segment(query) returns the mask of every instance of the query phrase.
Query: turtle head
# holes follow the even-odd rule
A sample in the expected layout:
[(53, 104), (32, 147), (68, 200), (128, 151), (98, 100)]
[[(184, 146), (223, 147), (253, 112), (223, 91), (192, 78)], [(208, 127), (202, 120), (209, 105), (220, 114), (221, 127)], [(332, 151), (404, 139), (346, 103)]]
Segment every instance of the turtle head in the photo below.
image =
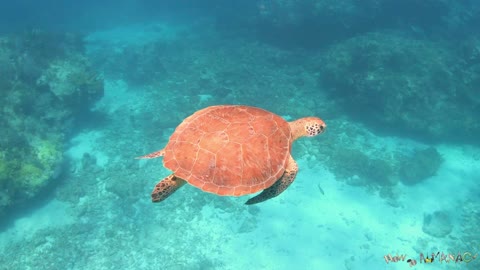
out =
[(322, 119), (315, 117), (307, 117), (309, 118), (304, 118), (305, 120), (305, 126), (304, 124), (305, 132), (305, 136), (312, 137), (324, 132), (327, 127), (323, 121)]
[(307, 118), (302, 118), (292, 122), (290, 122), (290, 125), (294, 139), (298, 139), (298, 138), (306, 136), (310, 137), (315, 136), (322, 133), (326, 130), (326, 126), (325, 122), (321, 119), (317, 117), (305, 117)]
[(315, 117), (306, 117), (308, 118), (303, 118), (304, 120), (304, 124), (305, 136), (309, 136), (310, 137), (315, 136), (324, 132), (326, 128), (326, 125), (322, 119)]

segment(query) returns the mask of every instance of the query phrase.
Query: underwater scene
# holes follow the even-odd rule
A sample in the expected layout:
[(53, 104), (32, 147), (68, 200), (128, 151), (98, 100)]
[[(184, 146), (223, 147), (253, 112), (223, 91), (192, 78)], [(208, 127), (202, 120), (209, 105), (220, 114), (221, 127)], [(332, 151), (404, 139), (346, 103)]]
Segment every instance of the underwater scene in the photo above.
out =
[(183, 270), (304, 269), (308, 270), (421, 269), (480, 269), (480, 2), (473, 0), (205, 0), (32, 1), (2, 1), (0, 14), (0, 270), (58, 269), (65, 270), (133, 270), (140, 269)]

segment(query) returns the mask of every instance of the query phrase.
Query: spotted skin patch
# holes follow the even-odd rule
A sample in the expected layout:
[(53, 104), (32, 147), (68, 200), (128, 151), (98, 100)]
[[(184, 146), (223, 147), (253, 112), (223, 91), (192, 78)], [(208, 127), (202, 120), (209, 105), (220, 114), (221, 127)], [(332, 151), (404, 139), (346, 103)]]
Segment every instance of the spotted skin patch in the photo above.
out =
[(308, 136), (315, 136), (325, 131), (325, 127), (326, 126), (317, 122), (308, 122), (305, 127), (307, 135)]
[(167, 198), (169, 196), (186, 183), (185, 181), (171, 174), (156, 184), (151, 194), (152, 202), (160, 202)]

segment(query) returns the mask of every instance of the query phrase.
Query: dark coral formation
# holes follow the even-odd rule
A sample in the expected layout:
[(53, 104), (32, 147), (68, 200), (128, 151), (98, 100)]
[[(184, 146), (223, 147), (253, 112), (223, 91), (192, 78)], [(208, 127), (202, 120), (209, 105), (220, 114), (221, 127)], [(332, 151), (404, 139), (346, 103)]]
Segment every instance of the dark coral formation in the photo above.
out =
[(93, 70), (83, 55), (83, 46), (80, 38), (72, 35), (51, 34), (38, 31), (30, 31), (19, 35), (0, 38), (0, 86), (2, 93), (0, 100), (2, 111), (0, 118), (2, 133), (0, 140), (0, 212), (5, 208), (33, 197), (60, 173), (65, 139), (74, 117), (88, 109), (103, 93), (103, 81)]
[(268, 1), (260, 1), (256, 8), (256, 16), (253, 16), (253, 22), (260, 33), (262, 38), (281, 46), (293, 46), (308, 47), (321, 46), (325, 43), (338, 38), (344, 38), (355, 32), (365, 31), (373, 27), (373, 19), (378, 18), (379, 6), (376, 0), (368, 0), (360, 2), (351, 0), (343, 1), (337, 1), (333, 0), (321, 1), (309, 0), (305, 1), (289, 0), (272, 0)]
[(423, 145), (409, 145), (400, 141), (396, 141), (396, 145), (392, 145), (365, 129), (364, 125), (336, 120), (329, 120), (331, 130), (324, 135), (323, 140), (301, 141), (297, 142), (293, 149), (294, 156), (300, 156), (304, 154), (313, 158), (307, 162), (312, 167), (323, 164), (334, 174), (337, 180), (353, 186), (361, 186), (372, 190), (379, 191), (379, 195), (389, 200), (397, 198), (399, 183), (412, 186), (423, 181), (436, 174), (443, 162), (443, 158), (436, 148)]
[(400, 179), (404, 184), (411, 185), (418, 183), (427, 178), (435, 175), (441, 164), (443, 160), (441, 156), (438, 152), (434, 147), (430, 147), (422, 150), (416, 150), (413, 155), (409, 157), (404, 159), (400, 168)]
[(390, 186), (395, 184), (395, 181), (393, 177), (394, 173), (394, 166), (388, 161), (378, 155), (375, 157), (371, 157), (360, 150), (353, 147), (344, 147), (338, 146), (338, 150), (331, 153), (331, 157), (328, 162), (330, 168), (340, 179), (344, 179), (349, 185), (376, 186)]
[[(331, 47), (322, 62), (321, 82), (329, 92), (331, 97), (340, 102), (353, 115), (378, 127), (382, 126), (393, 130), (443, 140), (473, 138), (480, 136), (480, 124), (473, 117), (480, 114), (480, 105), (475, 84), (480, 78), (477, 72), (479, 64), (473, 59), (468, 62), (459, 57), (458, 53), (446, 44), (410, 38), (394, 33), (371, 33), (349, 39)], [(468, 58), (478, 58), (478, 52), (474, 54), (475, 50), (471, 47)]]
[(332, 129), (324, 134), (325, 138), (321, 140), (303, 141), (299, 141), (293, 149), (295, 155), (300, 156), (305, 153), (308, 155), (316, 158), (309, 163), (312, 167), (322, 163), (335, 175), (338, 180), (354, 186), (363, 186), (377, 190), (393, 188), (398, 182), (398, 169), (403, 158), (403, 154), (391, 149), (386, 149), (385, 145), (377, 144), (378, 137), (366, 131), (362, 125), (336, 120), (330, 120), (329, 122)]
[[(467, 1), (427, 0), (423, 1), (407, 0), (403, 1), (391, 0), (366, 0), (362, 1), (350, 0), (339, 1), (333, 0), (306, 0), (302, 1), (294, 0), (263, 0), (247, 7), (250, 15), (248, 19), (253, 27), (254, 31), (258, 32), (257, 38), (266, 40), (278, 46), (291, 46), (309, 48), (322, 47), (328, 45), (333, 41), (348, 38), (353, 35), (386, 29), (411, 29), (412, 32), (430, 35), (447, 34), (458, 36), (465, 35), (469, 24), (474, 25), (475, 13), (479, 10), (474, 4)], [(223, 6), (227, 15), (222, 18), (222, 23), (231, 26), (234, 19), (241, 25), (246, 19), (239, 14), (244, 16), (245, 12), (236, 13)], [(224, 27), (226, 32), (232, 29)]]
[(446, 211), (434, 211), (436, 212), (426, 214), (424, 215), (423, 224), (422, 228), (423, 232), (434, 237), (438, 237), (439, 238), (444, 237), (451, 233), (453, 226), (451, 219), (449, 215)]

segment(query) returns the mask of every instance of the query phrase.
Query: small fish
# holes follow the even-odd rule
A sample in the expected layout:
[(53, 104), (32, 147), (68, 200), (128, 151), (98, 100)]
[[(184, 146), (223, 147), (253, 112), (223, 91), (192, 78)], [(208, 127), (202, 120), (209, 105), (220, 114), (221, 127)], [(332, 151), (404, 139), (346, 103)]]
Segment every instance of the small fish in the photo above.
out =
[(321, 187), (320, 184), (317, 184), (317, 186), (319, 190), (322, 194), (323, 195), (325, 195), (324, 191)]

